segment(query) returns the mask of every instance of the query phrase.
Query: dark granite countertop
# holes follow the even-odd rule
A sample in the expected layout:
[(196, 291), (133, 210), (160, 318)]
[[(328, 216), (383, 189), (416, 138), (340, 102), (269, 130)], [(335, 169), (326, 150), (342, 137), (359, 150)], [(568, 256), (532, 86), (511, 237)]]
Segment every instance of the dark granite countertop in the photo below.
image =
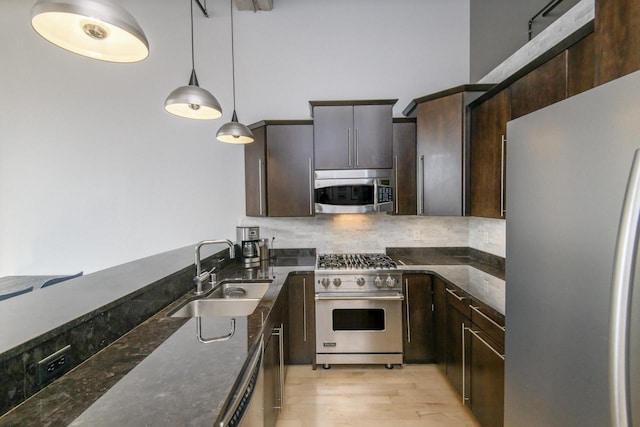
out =
[[(168, 313), (194, 295), (190, 292), (91, 358), (0, 418), (0, 426), (39, 425), (46, 426), (69, 425), (170, 425), (211, 426), (219, 417), (251, 353), (256, 347), (266, 319), (286, 279), (291, 273), (313, 271), (315, 262), (315, 252), (297, 254), (280, 252), (272, 261), (257, 268), (245, 269), (235, 263), (219, 272), (219, 282), (231, 280), (273, 280), (265, 296), (251, 316), (237, 317), (236, 333), (229, 341), (203, 345), (196, 338), (195, 319), (165, 317)], [(447, 253), (388, 248), (388, 253), (401, 263), (399, 268), (408, 272), (432, 272), (469, 292), (504, 314), (500, 309), (500, 300), (504, 301), (504, 279), (490, 275), (486, 270), (500, 274), (500, 267), (491, 260), (487, 263), (470, 254), (458, 251)], [(230, 317), (203, 318), (203, 331), (208, 336), (228, 334)]]

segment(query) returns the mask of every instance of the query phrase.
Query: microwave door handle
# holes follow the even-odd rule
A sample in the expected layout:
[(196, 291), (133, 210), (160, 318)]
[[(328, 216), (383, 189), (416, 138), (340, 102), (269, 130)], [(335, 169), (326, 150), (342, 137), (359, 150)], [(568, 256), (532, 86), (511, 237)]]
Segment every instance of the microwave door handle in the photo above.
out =
[(374, 200), (373, 201), (373, 211), (375, 212), (379, 212), (379, 201), (378, 203), (379, 197), (379, 190), (378, 181), (374, 179), (373, 184), (374, 188), (373, 195)]

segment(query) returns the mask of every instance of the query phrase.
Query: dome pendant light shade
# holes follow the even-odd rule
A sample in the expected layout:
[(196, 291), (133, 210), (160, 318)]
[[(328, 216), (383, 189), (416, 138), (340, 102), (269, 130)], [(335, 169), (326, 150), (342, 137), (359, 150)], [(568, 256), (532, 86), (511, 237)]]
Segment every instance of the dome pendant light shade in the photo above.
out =
[(217, 140), (227, 143), (236, 144), (243, 144), (252, 143), (254, 140), (254, 136), (251, 130), (245, 125), (238, 122), (236, 111), (234, 109), (232, 117), (232, 121), (221, 126), (216, 135)]
[(236, 111), (235, 73), (234, 37), (233, 24), (233, 0), (230, 0), (231, 10), (230, 8), (231, 26), (231, 42), (232, 64), (233, 103), (234, 107), (231, 123), (229, 122), (220, 127), (216, 135), (217, 140), (225, 143), (238, 144), (246, 144), (254, 142), (254, 136), (251, 130), (245, 125), (238, 122)]
[(191, 78), (188, 86), (179, 87), (170, 93), (165, 102), (165, 110), (168, 112), (177, 116), (194, 119), (216, 119), (222, 117), (222, 109), (218, 101), (211, 93), (204, 89), (199, 87), (195, 70), (192, 70)]
[(35, 31), (48, 41), (62, 48), (80, 55), (103, 61), (128, 63), (142, 61), (149, 55), (149, 44), (143, 31), (133, 16), (121, 7), (107, 0), (39, 0), (31, 9), (31, 22)]
[(166, 100), (164, 105), (166, 111), (177, 116), (193, 119), (205, 120), (216, 119), (222, 117), (222, 109), (217, 99), (208, 91), (199, 87), (198, 81), (195, 70), (195, 63), (193, 25), (193, 0), (189, 0), (190, 5), (191, 31), (191, 53), (192, 71), (189, 83), (188, 85), (179, 87), (170, 93)]

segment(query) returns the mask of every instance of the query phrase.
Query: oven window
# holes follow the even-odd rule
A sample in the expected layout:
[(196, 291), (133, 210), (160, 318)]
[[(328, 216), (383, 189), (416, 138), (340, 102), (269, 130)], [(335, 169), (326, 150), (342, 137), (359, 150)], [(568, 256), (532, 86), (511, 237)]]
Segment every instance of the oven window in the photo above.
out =
[(385, 330), (385, 316), (384, 309), (334, 309), (332, 314), (333, 318), (333, 331), (360, 331), (364, 330), (369, 331), (381, 331)]

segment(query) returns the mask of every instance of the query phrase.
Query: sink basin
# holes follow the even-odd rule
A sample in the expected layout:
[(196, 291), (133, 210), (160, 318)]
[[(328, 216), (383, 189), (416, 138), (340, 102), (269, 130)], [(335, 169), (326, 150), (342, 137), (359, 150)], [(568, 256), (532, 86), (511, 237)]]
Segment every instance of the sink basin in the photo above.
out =
[(266, 292), (270, 284), (269, 282), (227, 282), (207, 296), (207, 298), (214, 298), (218, 299), (222, 298), (227, 299), (261, 299)]
[(251, 298), (244, 298), (240, 299), (236, 298), (223, 299), (219, 298), (205, 298), (195, 300), (188, 302), (169, 314), (170, 317), (204, 317), (227, 316), (248, 316), (254, 311), (261, 299)]

